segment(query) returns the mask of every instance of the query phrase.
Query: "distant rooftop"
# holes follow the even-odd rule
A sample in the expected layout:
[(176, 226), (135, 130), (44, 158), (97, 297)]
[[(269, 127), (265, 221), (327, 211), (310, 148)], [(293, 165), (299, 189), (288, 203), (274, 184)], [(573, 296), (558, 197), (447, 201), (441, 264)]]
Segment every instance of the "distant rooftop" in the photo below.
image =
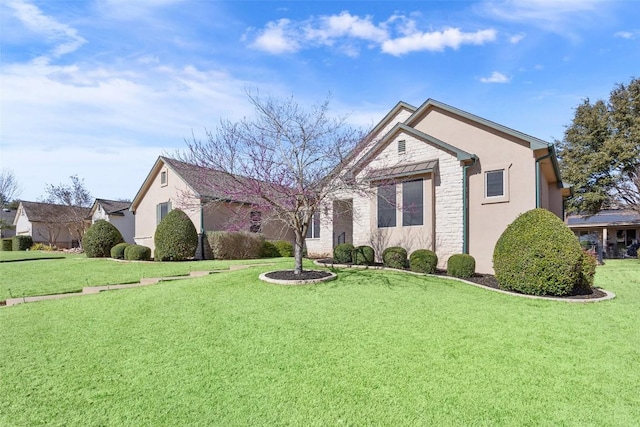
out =
[(622, 225), (636, 225), (640, 226), (640, 214), (632, 211), (622, 210), (604, 210), (592, 216), (576, 215), (569, 215), (567, 218), (567, 225), (570, 227), (605, 226)]

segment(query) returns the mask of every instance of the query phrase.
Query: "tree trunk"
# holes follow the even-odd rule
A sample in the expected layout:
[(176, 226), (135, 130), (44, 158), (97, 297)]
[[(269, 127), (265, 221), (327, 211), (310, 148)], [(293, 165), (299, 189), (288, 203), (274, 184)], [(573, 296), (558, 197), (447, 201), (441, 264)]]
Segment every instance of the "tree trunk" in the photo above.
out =
[(296, 239), (294, 247), (294, 258), (295, 262), (294, 269), (294, 275), (298, 275), (302, 273), (303, 269), (303, 256), (304, 236), (300, 232), (296, 230)]

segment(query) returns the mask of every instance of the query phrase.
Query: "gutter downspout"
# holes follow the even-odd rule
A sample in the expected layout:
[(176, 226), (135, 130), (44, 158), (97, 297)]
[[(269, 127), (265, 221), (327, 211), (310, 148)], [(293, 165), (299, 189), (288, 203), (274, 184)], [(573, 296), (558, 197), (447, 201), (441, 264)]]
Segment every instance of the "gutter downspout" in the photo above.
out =
[(535, 168), (536, 174), (536, 208), (540, 208), (541, 200), (540, 202), (541, 197), (540, 186), (540, 163), (541, 161), (551, 157), (553, 153), (551, 146), (549, 146), (547, 154), (541, 157), (536, 159), (536, 170)]
[(201, 198), (200, 203), (200, 259), (203, 260), (205, 259), (205, 247), (204, 243), (206, 236), (205, 238), (204, 225), (204, 204)]
[(469, 164), (463, 166), (463, 243), (462, 254), (469, 254), (468, 229), (469, 212), (468, 199), (468, 182), (467, 169), (476, 164), (477, 158), (474, 154), (471, 158), (472, 162)]

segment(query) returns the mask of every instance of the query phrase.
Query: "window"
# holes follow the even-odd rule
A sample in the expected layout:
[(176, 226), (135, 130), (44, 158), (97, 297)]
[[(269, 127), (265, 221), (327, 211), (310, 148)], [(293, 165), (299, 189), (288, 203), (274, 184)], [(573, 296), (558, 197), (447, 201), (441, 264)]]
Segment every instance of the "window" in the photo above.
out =
[(485, 172), (485, 197), (489, 198), (492, 197), (501, 197), (505, 196), (504, 175), (504, 169), (489, 171)]
[(259, 211), (253, 211), (251, 212), (250, 213), (250, 224), (249, 231), (253, 233), (259, 233), (261, 230), (261, 212)]
[(156, 209), (157, 217), (157, 224), (159, 224), (164, 217), (171, 211), (171, 202), (169, 201), (170, 202), (161, 203), (157, 205), (157, 211)]
[(306, 238), (319, 238), (320, 236), (320, 214), (319, 212), (315, 212), (313, 218), (308, 227), (306, 235)]
[(167, 185), (167, 171), (162, 171), (160, 176), (161, 184), (162, 186)]
[(378, 226), (379, 228), (392, 227), (396, 227), (396, 187), (394, 183), (389, 185), (382, 185), (377, 188), (377, 210)]
[(406, 152), (406, 140), (402, 140), (398, 141), (398, 154), (405, 154)]
[(423, 180), (416, 180), (403, 182), (403, 226), (423, 225), (423, 210), (424, 206), (423, 199)]

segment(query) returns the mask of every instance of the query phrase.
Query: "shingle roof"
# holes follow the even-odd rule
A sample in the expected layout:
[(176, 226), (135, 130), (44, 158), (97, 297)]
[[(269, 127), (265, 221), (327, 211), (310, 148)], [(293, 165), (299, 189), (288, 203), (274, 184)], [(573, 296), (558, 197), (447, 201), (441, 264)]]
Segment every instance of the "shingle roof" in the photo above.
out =
[(27, 215), (30, 222), (57, 222), (64, 223), (81, 217), (84, 218), (89, 217), (90, 209), (81, 207), (61, 205), (47, 203), (22, 201), (21, 204)]
[(605, 210), (591, 216), (575, 215), (569, 215), (567, 218), (567, 225), (570, 227), (605, 226), (622, 225), (636, 225), (640, 226), (640, 214), (631, 211), (619, 210)]
[(3, 225), (4, 224), (13, 224), (16, 214), (17, 211), (14, 209), (2, 209), (0, 212), (0, 219)]
[(123, 215), (122, 211), (125, 211), (129, 209), (131, 202), (123, 201), (118, 201), (103, 199), (96, 199), (93, 205), (100, 204), (106, 213), (112, 215)]

